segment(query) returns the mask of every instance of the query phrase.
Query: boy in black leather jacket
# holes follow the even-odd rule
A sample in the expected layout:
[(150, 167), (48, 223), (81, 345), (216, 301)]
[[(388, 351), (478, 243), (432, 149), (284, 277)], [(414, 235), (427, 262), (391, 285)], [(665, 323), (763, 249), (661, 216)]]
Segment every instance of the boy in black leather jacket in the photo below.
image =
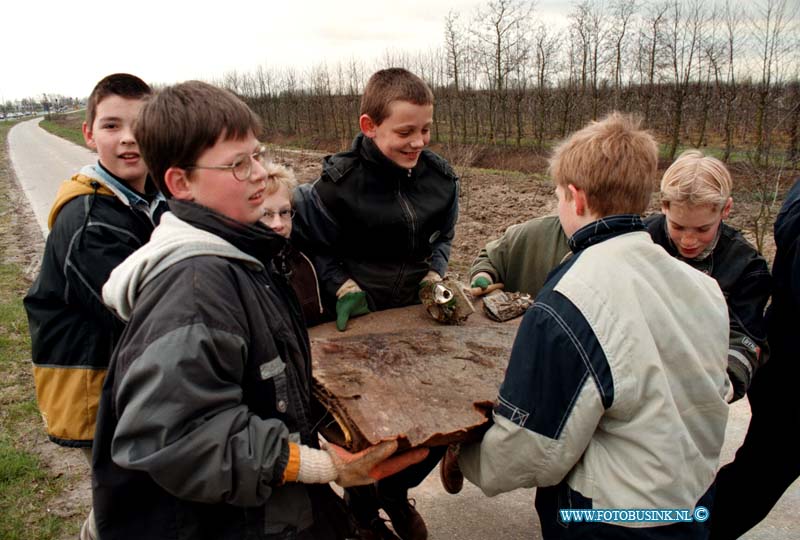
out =
[(728, 304), (731, 331), (728, 361), (728, 375), (732, 382), (733, 394), (730, 401), (734, 401), (744, 396), (755, 372), (766, 361), (767, 349), (764, 310), (771, 291), (770, 274), (765, 260), (740, 232), (723, 222), (729, 215), (732, 207), (732, 180), (729, 172), (722, 162), (697, 150), (687, 150), (665, 171), (661, 184), (662, 214), (648, 216), (645, 223), (653, 239), (672, 255), (712, 277), (719, 283)]
[[(446, 272), (458, 213), (458, 178), (444, 158), (426, 149), (433, 120), (433, 96), (431, 90), (420, 78), (404, 69), (392, 68), (375, 72), (367, 83), (362, 97), (359, 124), (361, 132), (355, 139), (350, 150), (325, 158), (321, 177), (313, 183), (301, 185), (296, 191), (293, 239), (311, 256), (319, 276), (325, 307), (331, 312), (335, 311), (338, 329), (343, 332), (350, 318), (374, 311), (418, 303), (419, 287), (440, 280)], [(395, 538), (378, 518), (378, 505), (386, 510), (397, 533), (405, 540), (427, 538), (427, 529), (421, 517), (408, 502), (407, 489), (419, 484), (434, 467), (442, 453), (432, 452), (428, 460), (378, 485), (378, 494), (348, 489), (348, 495), (365, 537)]]
[(324, 158), (322, 177), (312, 183), (300, 186), (295, 196), (296, 215), (293, 235), (311, 252), (323, 289), (323, 299), (336, 311), (338, 328), (343, 331), (350, 317), (373, 311), (418, 303), (418, 289), (422, 281), (440, 279), (446, 271), (458, 212), (458, 186), (456, 174), (443, 158), (423, 148), (429, 143), (433, 111), (433, 97), (428, 85), (405, 69), (394, 68), (376, 72), (366, 86), (362, 100), (359, 122), (362, 133), (356, 137), (350, 150)]

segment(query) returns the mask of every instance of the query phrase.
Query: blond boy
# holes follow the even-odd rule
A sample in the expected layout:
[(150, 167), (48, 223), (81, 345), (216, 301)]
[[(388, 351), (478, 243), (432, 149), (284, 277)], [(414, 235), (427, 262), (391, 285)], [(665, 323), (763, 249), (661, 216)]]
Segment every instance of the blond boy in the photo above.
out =
[(723, 222), (730, 214), (733, 205), (731, 174), (722, 162), (697, 150), (687, 150), (664, 173), (661, 183), (662, 214), (656, 214), (647, 218), (645, 224), (654, 240), (672, 255), (712, 277), (717, 281), (727, 300), (730, 323), (730, 332), (727, 370), (732, 383), (731, 401), (744, 396), (756, 371), (766, 360), (767, 350), (764, 310), (770, 294), (771, 280), (766, 261), (739, 231)]
[[(261, 220), (265, 225), (284, 238), (290, 238), (293, 227), (292, 221), (295, 214), (293, 206), (294, 190), (297, 186), (297, 181), (293, 172), (287, 167), (273, 163), (266, 163), (267, 178), (263, 206), (264, 216)], [(285, 249), (280, 261), (285, 267), (285, 272), (298, 299), (307, 326), (313, 326), (323, 321), (323, 308), (316, 271), (310, 259), (290, 243)]]
[(728, 407), (724, 399), (729, 383), (725, 375), (728, 323), (724, 299), (715, 281), (670, 257), (650, 239), (639, 216), (648, 204), (657, 163), (657, 143), (631, 119), (616, 113), (577, 132), (556, 148), (549, 167), (556, 186), (559, 218), (574, 255), (552, 273), (521, 323), (494, 413), (494, 423), (480, 443), (463, 448), (458, 461), (464, 476), (489, 495), (538, 485), (536, 501), (544, 538), (570, 538), (582, 534), (592, 538), (648, 538), (658, 533), (660, 538), (701, 538), (701, 523), (571, 523), (559, 509), (693, 509), (712, 483), (724, 436)]

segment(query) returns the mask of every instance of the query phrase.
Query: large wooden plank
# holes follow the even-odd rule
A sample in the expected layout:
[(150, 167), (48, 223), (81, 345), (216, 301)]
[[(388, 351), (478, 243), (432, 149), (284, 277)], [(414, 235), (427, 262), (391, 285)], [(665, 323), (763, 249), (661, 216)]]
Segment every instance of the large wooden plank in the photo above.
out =
[(461, 326), (447, 326), (433, 321), (421, 305), (369, 314), (349, 321), (347, 332), (338, 332), (332, 323), (310, 329), (316, 395), (336, 420), (341, 432), (338, 436), (329, 429), (322, 431), (336, 442), (356, 451), (385, 439), (399, 439), (402, 447), (429, 446), (464, 441), (478, 436), (488, 426), (487, 414), (496, 398), (520, 319), (502, 323), (493, 322), (484, 316), (482, 306), (477, 304), (475, 313)]

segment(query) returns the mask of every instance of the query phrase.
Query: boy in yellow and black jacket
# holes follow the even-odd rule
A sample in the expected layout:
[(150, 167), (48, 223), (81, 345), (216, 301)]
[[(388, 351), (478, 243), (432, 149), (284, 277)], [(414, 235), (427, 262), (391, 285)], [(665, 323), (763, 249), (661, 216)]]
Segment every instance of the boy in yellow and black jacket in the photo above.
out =
[(101, 290), (111, 270), (147, 241), (154, 227), (154, 218), (161, 214), (163, 197), (146, 187), (147, 172), (129, 128), (115, 104), (132, 112), (131, 122), (150, 89), (143, 81), (131, 75), (115, 74), (100, 81), (92, 94), (84, 130), (88, 144), (98, 149), (98, 164), (87, 166), (60, 187), (48, 219), (50, 229), (39, 275), (24, 299), (31, 332), (37, 398), (51, 441), (70, 447), (91, 447), (94, 429), (96, 406), (109, 358), (124, 325), (102, 302)]
[[(88, 146), (98, 151), (98, 163), (83, 168), (60, 187), (48, 219), (50, 229), (39, 275), (24, 299), (30, 329), (37, 400), (50, 440), (62, 446), (84, 449), (88, 458), (91, 453), (98, 402), (109, 359), (125, 324), (102, 303), (102, 286), (114, 268), (147, 241), (165, 206), (163, 198), (148, 179), (147, 170), (132, 133), (132, 126), (144, 101), (151, 93), (149, 86), (139, 78), (129, 74), (114, 74), (101, 79), (90, 96), (83, 131)], [(81, 538), (92, 538), (93, 521), (90, 517), (81, 534)]]

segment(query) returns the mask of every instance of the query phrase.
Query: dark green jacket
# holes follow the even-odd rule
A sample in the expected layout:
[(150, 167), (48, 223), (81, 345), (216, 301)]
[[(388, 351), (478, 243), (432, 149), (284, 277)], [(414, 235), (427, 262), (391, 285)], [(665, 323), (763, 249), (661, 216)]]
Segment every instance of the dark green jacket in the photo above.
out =
[(523, 223), (510, 226), (500, 238), (489, 242), (482, 250), (473, 263), (470, 272), (471, 277), (480, 272), (488, 273), (495, 283), (503, 282), (507, 291), (528, 293), (534, 297), (545, 282), (547, 276), (565, 257), (570, 251), (567, 237), (564, 233), (557, 216), (552, 215), (532, 219)]

